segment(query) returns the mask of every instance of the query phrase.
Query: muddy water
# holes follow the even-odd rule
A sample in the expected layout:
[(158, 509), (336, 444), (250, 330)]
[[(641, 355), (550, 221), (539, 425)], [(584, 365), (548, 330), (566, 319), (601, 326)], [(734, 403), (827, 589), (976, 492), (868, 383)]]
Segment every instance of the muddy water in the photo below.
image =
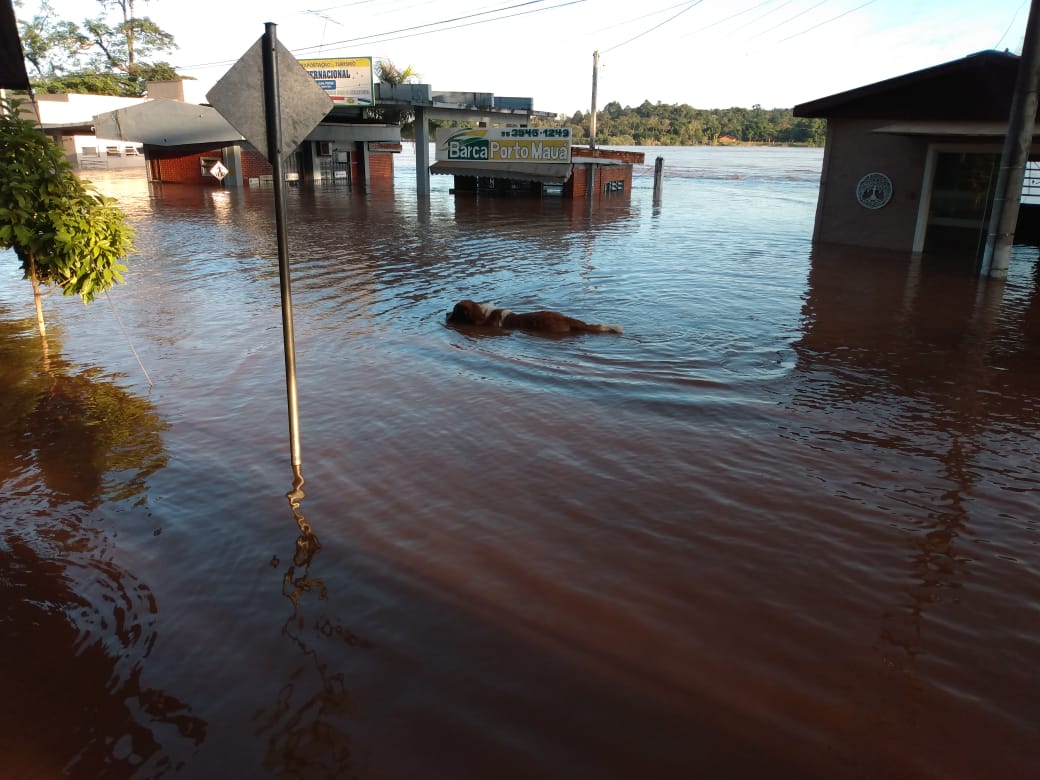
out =
[[(963, 263), (810, 246), (821, 153), (815, 150), (667, 149), (664, 205), (652, 206), (650, 167), (639, 170), (631, 200), (609, 201), (593, 212), (555, 200), (453, 199), (440, 176), (428, 201), (414, 197), (407, 151), (393, 192), (290, 191), (289, 199), (304, 485), (292, 488), (270, 192), (154, 188), (126, 175), (100, 180), (137, 224), (139, 251), (124, 286), (89, 307), (53, 296), (47, 300), (51, 337), (45, 355), (28, 321), (31, 299), (8, 253), (0, 267), (0, 481), (0, 670), (6, 685), (0, 739), (5, 775), (97, 777), (620, 778), (643, 777), (1026, 777), (1040, 765), (1040, 298), (1036, 247), (1017, 246), (1005, 285), (980, 285)], [(625, 327), (624, 335), (548, 338), (446, 329), (443, 313), (463, 296), (495, 301), (518, 311), (542, 307)], [(125, 329), (154, 386), (132, 357)]]

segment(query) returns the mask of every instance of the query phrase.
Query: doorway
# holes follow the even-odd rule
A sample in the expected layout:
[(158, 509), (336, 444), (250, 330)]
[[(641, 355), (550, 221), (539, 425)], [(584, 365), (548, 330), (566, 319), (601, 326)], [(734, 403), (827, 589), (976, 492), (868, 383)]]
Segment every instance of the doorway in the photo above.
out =
[(985, 243), (1001, 154), (987, 151), (938, 151), (935, 155), (923, 252), (936, 254), (981, 256)]

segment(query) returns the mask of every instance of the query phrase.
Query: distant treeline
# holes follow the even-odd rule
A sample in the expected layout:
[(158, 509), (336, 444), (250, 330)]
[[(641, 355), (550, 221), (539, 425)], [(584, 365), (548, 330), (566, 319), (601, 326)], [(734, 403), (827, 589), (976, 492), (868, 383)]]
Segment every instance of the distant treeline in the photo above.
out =
[[(744, 142), (749, 143), (768, 143), (823, 146), (826, 133), (826, 121), (822, 119), (795, 118), (791, 109), (764, 109), (758, 104), (751, 108), (697, 109), (685, 104), (680, 105), (644, 102), (638, 107), (623, 107), (616, 101), (607, 104), (597, 113), (596, 144), (622, 146), (649, 145), (693, 145)], [(563, 125), (572, 128), (574, 143), (588, 143), (590, 114), (579, 111), (561, 121)], [(544, 119), (531, 124), (545, 125), (561, 124)]]

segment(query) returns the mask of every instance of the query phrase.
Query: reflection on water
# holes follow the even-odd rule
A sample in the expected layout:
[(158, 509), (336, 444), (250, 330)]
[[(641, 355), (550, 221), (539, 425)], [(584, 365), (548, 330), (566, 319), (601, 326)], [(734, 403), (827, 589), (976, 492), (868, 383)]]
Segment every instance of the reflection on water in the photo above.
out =
[(142, 681), (143, 670), (157, 640), (158, 605), (149, 586), (113, 559), (110, 534), (94, 525), (93, 511), (104, 501), (146, 504), (146, 479), (167, 463), (161, 433), (167, 427), (147, 400), (134, 396), (94, 368), (77, 372), (55, 352), (54, 342), (44, 351), (31, 322), (14, 320), (0, 317), (0, 477), (4, 483), (3, 522), (0, 526), (0, 628), (4, 637), (0, 663), (5, 683), (5, 717), (0, 718), (0, 744), (5, 776), (17, 777), (157, 775), (183, 767), (187, 755), (206, 738), (206, 725), (184, 701)]
[[(292, 612), (283, 625), (280, 633), (303, 656), (303, 663), (291, 671), (273, 706), (259, 708), (252, 717), (256, 734), (267, 738), (263, 766), (279, 776), (306, 777), (347, 777), (351, 771), (351, 742), (346, 724), (354, 708), (344, 672), (337, 670), (334, 662), (324, 657), (323, 643), (334, 642), (353, 648), (370, 648), (371, 644), (316, 610), (313, 604), (305, 605), (302, 597), (316, 594), (320, 602), (329, 599), (325, 581), (311, 575), (311, 567), (322, 546), (302, 513), (304, 479), (299, 468), (294, 468), (293, 487), (286, 495), (299, 532), (291, 562), (283, 577), (283, 595), (292, 603)], [(280, 563), (276, 556), (270, 563), (276, 568)]]
[[(64, 342), (49, 373), (17, 329), (29, 298), (0, 263), (2, 409), (0, 552), (15, 574), (0, 583), (9, 622), (30, 626), (41, 609), (62, 639), (42, 644), (23, 628), (18, 669), (46, 679), (90, 639), (114, 684), (77, 690), (62, 733), (44, 732), (54, 756), (145, 778), (179, 766), (187, 776), (528, 777), (1023, 777), (1040, 763), (1036, 731), (1040, 645), (1040, 427), (1040, 287), (1036, 247), (1017, 246), (1006, 283), (983, 283), (955, 261), (810, 245), (821, 158), (819, 150), (665, 149), (665, 199), (652, 207), (652, 165), (637, 173), (631, 198), (570, 205), (558, 199), (449, 197), (447, 177), (435, 177), (430, 198), (415, 197), (407, 150), (393, 192), (291, 189), (288, 199), (304, 469), (285, 493), (285, 397), (271, 192), (159, 187), (112, 177), (137, 228), (140, 253), (114, 299), (155, 385), (149, 390), (104, 309), (47, 300)], [(549, 309), (626, 328), (618, 338), (494, 336), (444, 326), (444, 312), (463, 297), (491, 301), (515, 310)], [(24, 690), (30, 721), (45, 722), (43, 703)], [(79, 715), (93, 701), (108, 718)], [(52, 597), (24, 601), (27, 588)]]

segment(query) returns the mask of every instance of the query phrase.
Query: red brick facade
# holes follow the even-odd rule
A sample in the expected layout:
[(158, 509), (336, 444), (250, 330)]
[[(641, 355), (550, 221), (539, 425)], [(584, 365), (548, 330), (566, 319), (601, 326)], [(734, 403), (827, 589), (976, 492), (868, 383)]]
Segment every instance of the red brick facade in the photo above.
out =
[(185, 154), (169, 149), (150, 147), (145, 149), (148, 161), (150, 178), (154, 181), (160, 181), (170, 183), (191, 184), (207, 186), (220, 186), (219, 180), (204, 173), (202, 162), (203, 158), (222, 160), (222, 150), (218, 148), (190, 154)]
[[(190, 184), (206, 186), (220, 186), (219, 180), (204, 173), (203, 159), (225, 159), (220, 148), (198, 152), (186, 153), (180, 150), (157, 147), (150, 147), (145, 150), (151, 180), (169, 183)], [(368, 172), (370, 186), (392, 186), (394, 174), (393, 152), (400, 152), (401, 144), (371, 144), (369, 149)], [(272, 175), (274, 169), (263, 155), (256, 151), (244, 150), (240, 152), (241, 168), (241, 180), (244, 186), (249, 186), (250, 180)], [(356, 151), (349, 151), (351, 182), (362, 182), (361, 155)], [(225, 160), (227, 167), (233, 169), (233, 164)]]
[(249, 178), (254, 178), (262, 176), (268, 176), (273, 174), (273, 168), (267, 159), (258, 152), (243, 150), (241, 154), (242, 179), (248, 187)]
[[(596, 195), (630, 194), (632, 183), (632, 165), (644, 163), (645, 153), (574, 146), (571, 150), (572, 161), (576, 163), (573, 167), (572, 177), (564, 186), (564, 196), (577, 199), (588, 197), (592, 177), (594, 177)], [(578, 164), (594, 160), (607, 160), (616, 161), (621, 164)]]
[(627, 195), (631, 192), (632, 180), (632, 167), (629, 163), (622, 165), (574, 165), (571, 177), (564, 186), (564, 197), (579, 199), (587, 197), (589, 192), (590, 176), (595, 175), (595, 194), (599, 196), (623, 193)]
[(392, 187), (393, 183), (394, 169), (394, 157), (392, 153), (381, 152), (377, 153), (371, 153), (369, 157), (369, 186), (384, 187)]

